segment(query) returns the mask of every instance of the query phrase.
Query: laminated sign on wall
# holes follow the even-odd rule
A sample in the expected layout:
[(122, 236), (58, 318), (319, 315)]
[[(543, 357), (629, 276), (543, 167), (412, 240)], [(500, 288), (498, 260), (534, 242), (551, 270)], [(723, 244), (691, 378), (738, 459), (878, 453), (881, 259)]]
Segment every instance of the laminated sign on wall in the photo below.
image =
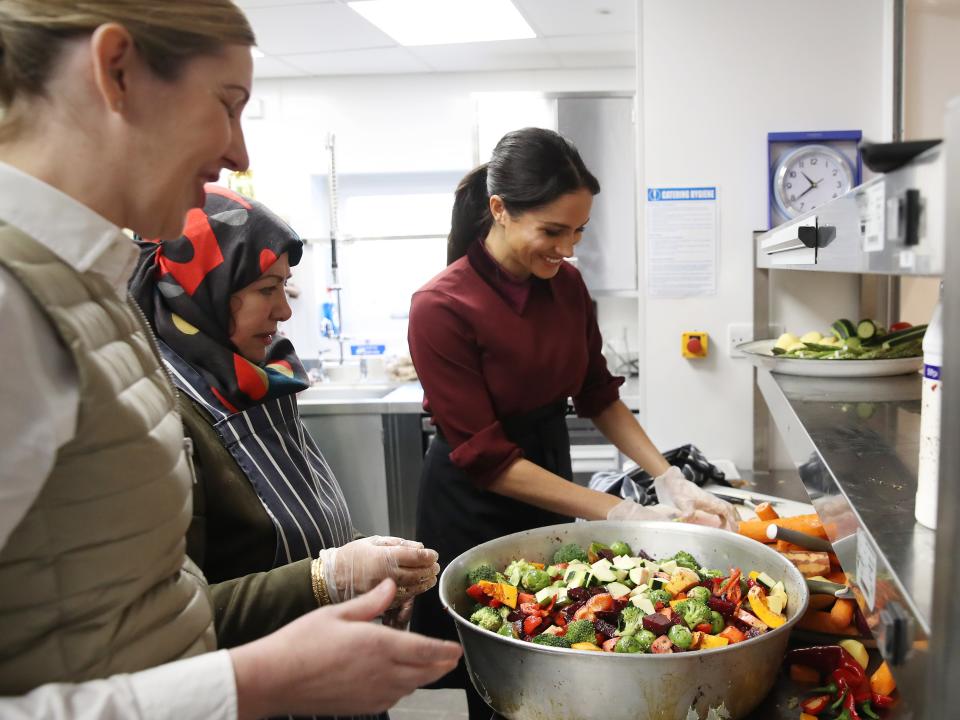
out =
[(648, 295), (656, 297), (685, 297), (716, 294), (719, 221), (719, 203), (717, 187), (674, 187), (670, 188), (648, 188), (646, 211), (646, 283)]

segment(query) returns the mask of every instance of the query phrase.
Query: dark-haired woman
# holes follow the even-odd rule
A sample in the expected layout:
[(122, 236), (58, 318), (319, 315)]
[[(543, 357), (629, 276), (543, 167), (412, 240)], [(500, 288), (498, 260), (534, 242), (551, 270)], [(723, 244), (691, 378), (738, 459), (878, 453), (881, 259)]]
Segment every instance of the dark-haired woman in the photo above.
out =
[[(674, 484), (689, 501), (686, 518), (728, 527), (733, 517), (729, 506), (700, 491), (665, 460), (618, 396), (623, 379), (611, 375), (601, 354), (602, 342), (589, 294), (578, 271), (568, 263), (590, 217), (592, 198), (601, 188), (570, 141), (547, 129), (527, 128), (506, 134), (495, 147), (490, 161), (469, 173), (457, 188), (448, 247), (448, 267), (413, 295), (409, 325), (409, 348), (438, 432), (427, 453), (421, 482), (417, 521), (417, 538), (439, 552), (441, 566), (475, 545), (510, 533), (584, 517), (590, 519), (665, 519), (674, 515), (665, 509), (645, 507), (573, 484), (565, 416), (567, 399), (571, 397), (578, 415), (589, 418), (613, 444), (652, 475)], [(414, 607), (413, 630), (441, 637), (455, 638), (454, 626), (441, 607), (436, 591), (419, 596)], [(466, 687), (472, 720), (489, 718), (490, 710), (467, 683), (463, 662), (436, 686)]]

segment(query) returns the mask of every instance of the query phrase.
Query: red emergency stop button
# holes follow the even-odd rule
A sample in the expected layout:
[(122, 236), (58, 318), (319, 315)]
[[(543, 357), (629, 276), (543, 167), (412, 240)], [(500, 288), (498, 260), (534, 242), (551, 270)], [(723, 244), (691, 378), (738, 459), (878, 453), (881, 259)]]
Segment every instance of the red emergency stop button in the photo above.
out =
[(682, 334), (681, 350), (683, 358), (694, 359), (699, 359), (707, 357), (709, 344), (707, 333), (700, 331), (689, 331)]

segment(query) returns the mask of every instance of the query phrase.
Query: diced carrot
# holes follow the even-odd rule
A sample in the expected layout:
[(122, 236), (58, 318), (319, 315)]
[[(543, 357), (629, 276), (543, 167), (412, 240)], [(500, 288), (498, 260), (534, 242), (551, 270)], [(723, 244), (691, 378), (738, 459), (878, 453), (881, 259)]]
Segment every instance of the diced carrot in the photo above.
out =
[(817, 720), (819, 719), (815, 716), (808, 713), (802, 712), (801, 712), (800, 716), (800, 720)]
[(854, 636), (858, 636), (859, 634), (855, 627), (848, 627), (841, 630), (837, 630), (833, 623), (830, 613), (821, 611), (809, 611), (802, 616), (798, 622), (797, 627), (810, 631), (833, 635), (836, 634)]
[(832, 606), (836, 600), (835, 596), (826, 594), (815, 594), (810, 596), (809, 607), (810, 610), (826, 610), (832, 607)]
[(891, 695), (896, 687), (896, 682), (891, 672), (885, 660), (870, 677), (870, 684), (872, 691), (880, 695)]
[(759, 519), (768, 521), (778, 519), (779, 515), (770, 502), (762, 502), (756, 506), (755, 511), (756, 514)]
[(820, 675), (819, 671), (811, 667), (797, 664), (791, 664), (789, 671), (790, 678), (796, 682), (800, 683), (816, 685), (820, 683)]
[(732, 644), (744, 641), (746, 638), (745, 634), (733, 625), (728, 625), (722, 632), (718, 633), (718, 637), (726, 638)]
[(850, 625), (853, 620), (855, 604), (853, 600), (838, 599), (834, 605), (830, 612), (830, 617), (836, 631), (842, 630)]
[(831, 582), (844, 585), (847, 584), (847, 578), (845, 573), (841, 570), (835, 570), (824, 576), (825, 579)]
[(803, 552), (807, 549), (784, 540), (777, 540), (775, 544), (775, 548), (777, 551), (782, 553), (787, 552), (794, 552), (798, 551)]

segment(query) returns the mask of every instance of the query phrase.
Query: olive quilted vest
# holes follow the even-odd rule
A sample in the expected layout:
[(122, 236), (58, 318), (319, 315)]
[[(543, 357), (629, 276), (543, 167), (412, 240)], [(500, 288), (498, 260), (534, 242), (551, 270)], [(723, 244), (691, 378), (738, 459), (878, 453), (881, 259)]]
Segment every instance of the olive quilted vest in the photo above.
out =
[(0, 261), (35, 299), (72, 356), (78, 371), (80, 400), (75, 438), (60, 449), (53, 469), (38, 497), (0, 552), (0, 694), (20, 694), (42, 683), (85, 680), (136, 671), (216, 648), (207, 586), (203, 576), (185, 555), (185, 533), (191, 518), (191, 474), (183, 448), (183, 431), (173, 392), (141, 314), (126, 303), (104, 279), (92, 273), (78, 273), (29, 236), (0, 224)]

